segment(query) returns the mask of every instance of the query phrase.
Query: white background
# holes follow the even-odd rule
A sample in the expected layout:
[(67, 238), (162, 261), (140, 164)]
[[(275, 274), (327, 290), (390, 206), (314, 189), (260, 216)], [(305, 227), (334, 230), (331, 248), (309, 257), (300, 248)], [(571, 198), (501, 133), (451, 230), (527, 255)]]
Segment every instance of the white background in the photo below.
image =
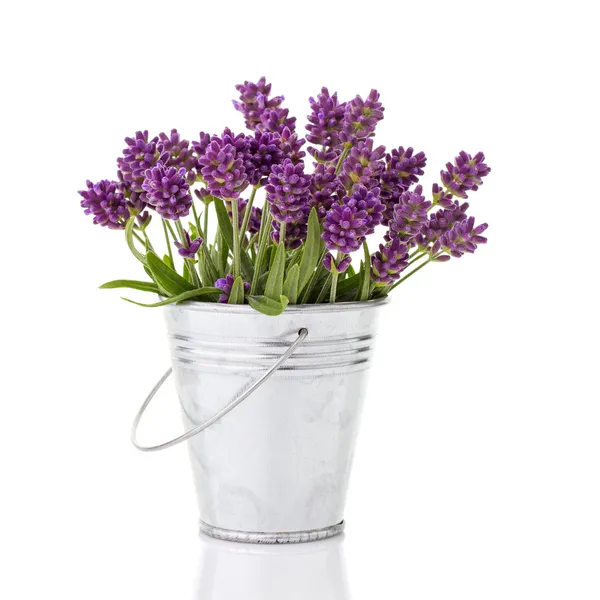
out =
[[(41, 598), (82, 599), (234, 598), (229, 588), (210, 590), (210, 551), (226, 566), (233, 550), (197, 539), (195, 504), (185, 447), (147, 456), (134, 451), (128, 440), (130, 419), (168, 361), (161, 312), (122, 303), (117, 292), (96, 290), (107, 279), (141, 276), (119, 233), (93, 226), (78, 205), (85, 179), (112, 178), (125, 135), (147, 128), (154, 134), (175, 127), (190, 140), (200, 131), (243, 130), (242, 118), (231, 106), (235, 84), (265, 74), (302, 125), (308, 112), (307, 98), (326, 84), (344, 99), (377, 87), (387, 110), (376, 140), (389, 146), (410, 145), (428, 154), (427, 189), (458, 150), (484, 151), (493, 171), (470, 204), (478, 220), (489, 222), (489, 243), (475, 254), (445, 265), (431, 265), (397, 290), (381, 330), (347, 512), (348, 534), (327, 548), (347, 556), (348, 589), (336, 580), (336, 570), (323, 570), (323, 598), (492, 599), (597, 599), (600, 595), (600, 421), (598, 372), (598, 171), (599, 157), (598, 33), (591, 2), (284, 2), (238, 3), (104, 1), (100, 2), (16, 2), (2, 9), (2, 172), (2, 335), (0, 597), (12, 600)], [(306, 546), (305, 562), (290, 563), (297, 578), (286, 594), (278, 590), (270, 561), (245, 564), (255, 579), (231, 566), (231, 579), (246, 598), (304, 597), (301, 586), (317, 576), (309, 561), (320, 559)], [(163, 395), (145, 435), (156, 441), (180, 431), (173, 388)]]

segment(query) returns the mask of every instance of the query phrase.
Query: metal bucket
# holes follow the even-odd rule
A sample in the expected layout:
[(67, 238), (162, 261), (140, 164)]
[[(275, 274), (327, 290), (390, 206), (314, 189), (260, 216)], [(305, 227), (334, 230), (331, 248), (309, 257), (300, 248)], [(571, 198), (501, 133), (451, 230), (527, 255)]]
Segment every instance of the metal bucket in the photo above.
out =
[(185, 424), (191, 430), (175, 439), (151, 448), (138, 444), (135, 431), (146, 407), (169, 374), (170, 369), (152, 391), (135, 419), (131, 441), (142, 450), (161, 450), (187, 439), (189, 448), (203, 532), (215, 538), (252, 543), (280, 543), (313, 541), (331, 537), (344, 531), (343, 515), (353, 456), (372, 353), (378, 313), (385, 300), (367, 302), (293, 306), (276, 318), (263, 315), (246, 306), (209, 303), (192, 303), (170, 306), (165, 311), (174, 375)]

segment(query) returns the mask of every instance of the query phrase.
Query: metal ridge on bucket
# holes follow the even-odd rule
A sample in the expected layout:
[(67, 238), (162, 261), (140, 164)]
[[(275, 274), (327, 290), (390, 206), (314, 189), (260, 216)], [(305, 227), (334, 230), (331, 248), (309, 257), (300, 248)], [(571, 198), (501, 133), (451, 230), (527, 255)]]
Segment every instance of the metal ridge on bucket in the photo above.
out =
[[(375, 308), (387, 303), (391, 300), (387, 297), (361, 302), (345, 302), (314, 304), (304, 304), (288, 305), (282, 314), (319, 313), (325, 313), (358, 310), (362, 310), (366, 308)], [(278, 317), (272, 317), (259, 313), (248, 304), (240, 305), (223, 303), (192, 301), (189, 300), (172, 306), (185, 307), (192, 310), (223, 313), (232, 313), (241, 314), (248, 313), (261, 315), (262, 317), (272, 319)], [(167, 299), (159, 296), (161, 300)]]

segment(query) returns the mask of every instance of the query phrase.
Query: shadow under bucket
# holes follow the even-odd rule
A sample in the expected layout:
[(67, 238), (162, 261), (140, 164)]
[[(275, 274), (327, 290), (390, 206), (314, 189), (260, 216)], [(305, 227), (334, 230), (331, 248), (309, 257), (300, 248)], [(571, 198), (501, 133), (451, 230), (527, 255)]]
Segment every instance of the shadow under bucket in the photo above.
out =
[(158, 446), (144, 447), (137, 442), (136, 429), (147, 406), (168, 375), (170, 369), (152, 391), (135, 419), (131, 440), (141, 450), (161, 450), (187, 439), (197, 495), (202, 531), (215, 538), (249, 543), (282, 543), (314, 541), (334, 536), (344, 531), (343, 514), (378, 317), (385, 300), (365, 302), (293, 306), (277, 317), (264, 316), (247, 306), (195, 302), (165, 307), (165, 312), (175, 383), (188, 433)]

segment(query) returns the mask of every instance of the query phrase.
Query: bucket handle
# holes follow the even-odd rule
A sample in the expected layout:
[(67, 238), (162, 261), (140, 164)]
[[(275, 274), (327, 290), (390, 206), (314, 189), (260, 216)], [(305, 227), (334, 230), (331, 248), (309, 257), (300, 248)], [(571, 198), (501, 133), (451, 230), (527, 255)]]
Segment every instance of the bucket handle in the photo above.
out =
[(137, 449), (148, 452), (166, 449), (189, 439), (203, 431), (229, 413), (271, 377), (287, 360), (308, 335), (308, 329), (301, 328), (296, 339), (285, 352), (264, 374), (245, 389), (227, 405), (207, 420), (185, 433), (169, 441), (153, 446), (143, 446), (137, 440), (137, 430), (142, 417), (151, 401), (172, 372), (172, 368), (168, 369), (150, 392), (134, 419), (131, 432), (131, 441)]

